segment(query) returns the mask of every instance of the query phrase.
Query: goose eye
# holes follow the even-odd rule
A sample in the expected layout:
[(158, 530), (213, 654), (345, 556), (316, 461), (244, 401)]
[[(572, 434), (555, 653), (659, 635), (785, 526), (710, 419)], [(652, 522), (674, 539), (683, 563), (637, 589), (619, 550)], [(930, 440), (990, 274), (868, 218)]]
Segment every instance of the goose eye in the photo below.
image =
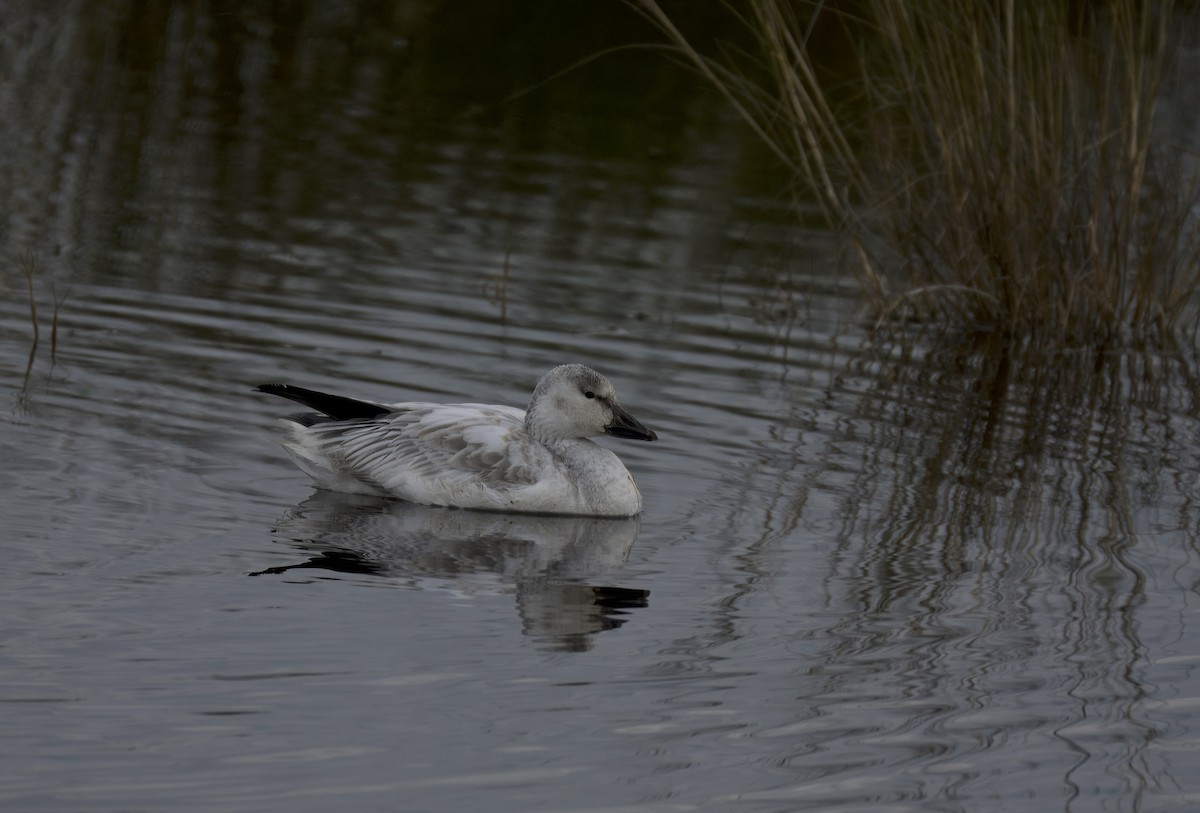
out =
[(589, 390), (584, 392), (585, 397), (589, 399), (594, 399), (596, 394), (592, 391)]

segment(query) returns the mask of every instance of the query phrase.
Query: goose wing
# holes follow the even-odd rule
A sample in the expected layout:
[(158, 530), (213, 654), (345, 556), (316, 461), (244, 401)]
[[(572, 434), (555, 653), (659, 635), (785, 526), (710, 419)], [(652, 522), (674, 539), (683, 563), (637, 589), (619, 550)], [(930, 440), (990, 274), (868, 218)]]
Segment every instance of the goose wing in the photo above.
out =
[(453, 504), (463, 490), (502, 489), (536, 484), (545, 473), (556, 468), (548, 451), (529, 437), (524, 426), (524, 411), (511, 407), (477, 404), (410, 403), (387, 405), (388, 412), (377, 417), (317, 422), (302, 430), (304, 452), (321, 457), (329, 468), (376, 488), (422, 502)]

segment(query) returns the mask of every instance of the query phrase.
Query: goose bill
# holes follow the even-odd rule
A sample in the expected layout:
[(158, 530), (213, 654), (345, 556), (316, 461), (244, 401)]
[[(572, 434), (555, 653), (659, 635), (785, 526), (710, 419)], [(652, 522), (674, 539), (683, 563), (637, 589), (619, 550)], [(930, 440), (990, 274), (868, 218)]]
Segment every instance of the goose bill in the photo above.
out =
[(656, 433), (643, 425), (622, 407), (615, 403), (610, 405), (613, 413), (613, 420), (605, 429), (605, 434), (621, 438), (653, 441), (657, 439)]

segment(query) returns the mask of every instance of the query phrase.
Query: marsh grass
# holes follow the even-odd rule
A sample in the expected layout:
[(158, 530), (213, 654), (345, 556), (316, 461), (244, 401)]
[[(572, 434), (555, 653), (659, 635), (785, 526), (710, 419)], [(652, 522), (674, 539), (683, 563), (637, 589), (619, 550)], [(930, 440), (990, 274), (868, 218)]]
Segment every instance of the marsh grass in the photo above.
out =
[(69, 295), (69, 288), (53, 279), (42, 281), (46, 276), (44, 267), (37, 253), (30, 250), (17, 256), (15, 263), (23, 278), (31, 329), (31, 339), (18, 402), (24, 404), (28, 399), (32, 375), (41, 341), (41, 318), (38, 302), (38, 289), (44, 283), (49, 286), (51, 301), (49, 324), (50, 361), (52, 369), (57, 360), (60, 316), (63, 305)]
[[(817, 199), (830, 225), (842, 236), (848, 261), (880, 321), (911, 319), (998, 330), (1017, 337), (1092, 344), (1131, 338), (1168, 340), (1187, 328), (1200, 275), (1200, 224), (1194, 212), (1200, 186), (1189, 159), (1158, 136), (1159, 100), (1171, 63), (1175, 3), (1110, 0), (1093, 4), (971, 0), (869, 0), (848, 6), (857, 16), (794, 0), (751, 0), (726, 6), (759, 45), (751, 60), (728, 50), (710, 56), (697, 49), (654, 0), (630, 0), (668, 37), (670, 50), (707, 77), (794, 175), (804, 196)], [(809, 45), (814, 31), (833, 26), (855, 51), (856, 73), (832, 76)]]

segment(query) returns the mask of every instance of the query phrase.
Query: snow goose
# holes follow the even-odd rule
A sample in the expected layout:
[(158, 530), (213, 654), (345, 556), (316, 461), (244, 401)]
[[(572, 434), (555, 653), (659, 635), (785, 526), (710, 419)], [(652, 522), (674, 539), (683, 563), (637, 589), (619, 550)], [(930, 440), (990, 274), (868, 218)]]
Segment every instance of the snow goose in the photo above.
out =
[(614, 388), (604, 376), (581, 364), (555, 366), (536, 386), (527, 410), (506, 406), (467, 403), (451, 404), (412, 402), (383, 405), (280, 384), (264, 384), (256, 390), (290, 399), (318, 411), (284, 417), (285, 436), (281, 444), (319, 487), (344, 492), (390, 496), (424, 504), (515, 512), (625, 517), (640, 514), (642, 499), (633, 477), (616, 455), (588, 438), (601, 435), (652, 441), (658, 438), (619, 404)]

